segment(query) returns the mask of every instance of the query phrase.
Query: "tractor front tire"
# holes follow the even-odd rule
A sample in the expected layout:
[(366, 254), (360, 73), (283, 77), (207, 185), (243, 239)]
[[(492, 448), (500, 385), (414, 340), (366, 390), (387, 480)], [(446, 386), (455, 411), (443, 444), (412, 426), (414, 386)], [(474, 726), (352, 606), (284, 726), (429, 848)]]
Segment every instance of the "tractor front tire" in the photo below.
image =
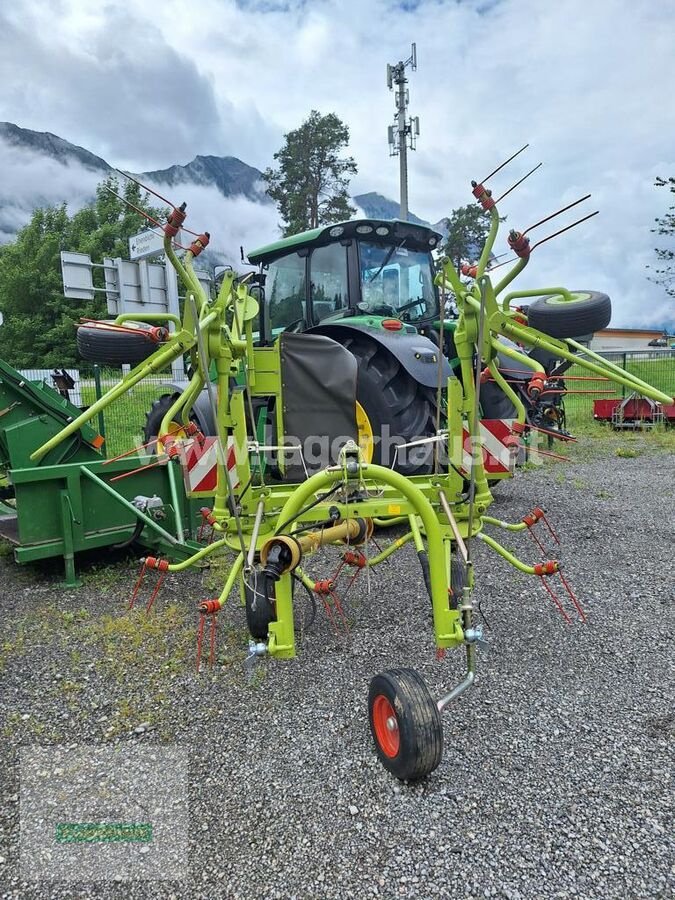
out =
[(431, 471), (433, 458), (433, 444), (404, 449), (396, 453), (395, 446), (435, 434), (435, 399), (433, 390), (420, 384), (408, 373), (394, 356), (379, 344), (361, 336), (350, 336), (342, 343), (355, 357), (358, 364), (357, 387), (357, 400), (367, 417), (374, 438), (373, 463), (390, 467), (396, 458), (396, 470), (406, 475), (426, 474)]
[(606, 327), (611, 320), (611, 300), (606, 294), (590, 291), (577, 291), (572, 294), (573, 300), (566, 300), (560, 295), (540, 298), (530, 305), (527, 311), (528, 325), (554, 338), (572, 338), (592, 334)]
[(370, 727), (378, 757), (386, 769), (399, 780), (414, 781), (424, 778), (437, 768), (441, 760), (443, 751), (443, 732), (440, 712), (423, 679), (414, 669), (393, 669), (377, 675), (371, 680), (368, 700)]
[[(144, 441), (146, 444), (154, 440), (158, 435), (164, 417), (179, 395), (175, 393), (173, 394), (163, 394), (157, 400), (153, 401), (152, 405), (146, 416), (146, 420), (144, 428)], [(179, 422), (175, 421), (170, 424), (170, 429), (178, 438), (185, 433), (181, 431)], [(198, 424), (197, 420), (194, 416), (190, 419)], [(153, 453), (155, 449), (154, 445), (150, 449)]]

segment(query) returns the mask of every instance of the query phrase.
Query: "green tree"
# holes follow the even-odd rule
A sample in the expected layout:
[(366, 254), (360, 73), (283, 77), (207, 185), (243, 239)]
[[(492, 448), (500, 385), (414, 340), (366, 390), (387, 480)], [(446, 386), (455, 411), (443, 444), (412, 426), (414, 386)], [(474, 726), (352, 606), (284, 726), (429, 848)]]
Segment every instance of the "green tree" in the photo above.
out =
[[(661, 267), (656, 268), (650, 279), (656, 283), (662, 285), (669, 296), (675, 296), (675, 249), (671, 247), (654, 248)], [(656, 225), (652, 232), (661, 236), (672, 239), (675, 235), (675, 205), (671, 205), (663, 217), (655, 219)], [(655, 187), (667, 187), (671, 193), (675, 193), (675, 177), (665, 179), (658, 177), (655, 182)]]
[(144, 218), (110, 193), (108, 187), (157, 219), (163, 212), (149, 205), (147, 194), (132, 182), (127, 182), (121, 190), (115, 176), (109, 176), (98, 186), (95, 200), (69, 217), (66, 205), (35, 210), (29, 223), (19, 231), (15, 241), (0, 248), (0, 306), (5, 322), (0, 328), (0, 355), (10, 364), (20, 368), (48, 367), (79, 364), (74, 328), (81, 316), (106, 317), (105, 297), (99, 293), (93, 301), (70, 300), (63, 296), (60, 257), (61, 250), (89, 253), (94, 261), (101, 261), (104, 256), (127, 256), (128, 238), (148, 224)]
[(263, 175), (268, 194), (275, 202), (282, 220), (283, 235), (286, 236), (333, 222), (349, 219), (356, 211), (349, 203), (349, 177), (357, 172), (357, 166), (352, 157), (340, 156), (349, 143), (349, 129), (334, 113), (322, 115), (314, 109), (307, 120), (298, 128), (285, 135), (283, 147), (273, 155), (278, 164), (276, 169), (268, 168)]
[(479, 257), (488, 234), (490, 226), (490, 216), (478, 204), (470, 204), (453, 210), (447, 221), (448, 231), (448, 236), (442, 248), (443, 254), (449, 257), (458, 270), (463, 260), (474, 261)]

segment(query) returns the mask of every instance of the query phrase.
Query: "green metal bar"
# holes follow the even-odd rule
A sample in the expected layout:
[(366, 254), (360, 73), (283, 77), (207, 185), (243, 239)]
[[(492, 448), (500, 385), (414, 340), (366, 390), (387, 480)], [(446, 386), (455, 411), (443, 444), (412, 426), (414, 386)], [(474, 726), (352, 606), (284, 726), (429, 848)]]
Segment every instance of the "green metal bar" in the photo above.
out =
[(182, 355), (189, 348), (185, 346), (187, 338), (192, 344), (193, 338), (181, 332), (179, 342), (179, 336), (175, 335), (168, 346), (155, 352), (149, 359), (128, 374), (119, 384), (112, 387), (104, 396), (66, 426), (57, 434), (32, 453), (30, 457), (31, 461), (37, 461), (68, 437), (77, 431), (113, 401), (124, 394), (144, 378), (165, 367), (172, 361)]
[(493, 538), (483, 532), (480, 532), (475, 536), (486, 544), (514, 567), (525, 574), (532, 575), (536, 575), (534, 567), (525, 564), (502, 546)]
[(78, 587), (81, 583), (76, 575), (74, 561), (74, 552), (73, 515), (69, 497), (67, 490), (60, 490), (60, 502), (61, 520), (63, 539), (63, 556), (65, 567), (65, 585), (68, 587)]
[(520, 258), (516, 264), (513, 267), (505, 276), (494, 288), (495, 297), (510, 284), (516, 277), (527, 265), (529, 261), (529, 256), (524, 258)]
[(202, 548), (194, 554), (181, 562), (169, 565), (168, 572), (177, 572), (182, 571), (198, 562), (218, 549), (227, 546), (227, 539), (221, 539)]
[(465, 291), (465, 287), (462, 283), (452, 261), (449, 257), (445, 257), (442, 264), (443, 268), (435, 280), (437, 284), (444, 286), (444, 280), (450, 281), (450, 287), (454, 294), (458, 297)]
[(184, 543), (183, 527), (178, 490), (176, 480), (176, 470), (173, 461), (169, 460), (167, 471), (171, 500), (174, 511), (174, 524), (176, 536), (178, 543)]
[(484, 275), (489, 260), (490, 254), (493, 248), (499, 226), (499, 215), (496, 206), (493, 206), (490, 211), (491, 223), (487, 238), (484, 245), (477, 267), (476, 276), (476, 281)]
[(491, 343), (494, 348), (508, 357), (526, 366), (536, 372), (545, 373), (545, 368), (535, 360), (530, 357), (499, 341), (495, 338), (491, 338)]
[(496, 526), (505, 529), (516, 532), (525, 530), (528, 526), (524, 522), (514, 523), (509, 523), (484, 514), (480, 520), (485, 524)]
[[(95, 394), (96, 402), (100, 400), (102, 396), (101, 373), (99, 364), (95, 364), (93, 368), (95, 387)], [(99, 432), (104, 439), (106, 438), (105, 425), (105, 420), (103, 410), (101, 410), (98, 415), (98, 424)]]
[(165, 415), (160, 424), (159, 436), (167, 434), (170, 430), (170, 425), (175, 419), (179, 412), (186, 410), (189, 420), (189, 411), (192, 405), (199, 394), (204, 384), (202, 375), (200, 369), (193, 374), (188, 386), (184, 392), (178, 396)]
[(126, 321), (144, 322), (151, 323), (156, 322), (160, 323), (168, 321), (174, 323), (179, 331), (182, 327), (182, 323), (178, 315), (167, 313), (123, 313), (115, 317), (114, 324), (121, 324)]
[(244, 563), (244, 557), (242, 553), (239, 553), (236, 558), (231, 568), (225, 583), (225, 585), (219, 597), (219, 601), (221, 605), (225, 603), (234, 586), (236, 580)]
[(515, 407), (517, 414), (517, 420), (521, 425), (525, 424), (526, 418), (526, 409), (521, 399), (508, 382), (503, 377), (499, 371), (496, 360), (492, 360), (487, 366), (492, 376), (501, 389), (509, 398)]
[[(388, 558), (408, 543), (414, 538), (412, 530), (394, 541), (379, 553), (368, 560), (368, 566), (372, 568)], [(424, 549), (423, 543), (421, 549)]]
[(565, 288), (559, 287), (554, 288), (534, 289), (511, 292), (503, 298), (502, 304), (504, 311), (508, 310), (512, 299), (548, 296), (555, 296), (559, 295), (563, 296), (566, 301), (574, 301), (571, 292)]
[(109, 485), (90, 470), (84, 465), (79, 467), (82, 474), (98, 486), (123, 506), (137, 518), (171, 544), (174, 545), (181, 543), (174, 537), (151, 518), (138, 509), (129, 501), (117, 492)]
[(316, 587), (316, 582), (311, 579), (304, 571), (301, 567), (297, 566), (293, 574), (311, 591), (314, 592)]
[(595, 354), (571, 339), (566, 339), (566, 344), (582, 350), (602, 362), (602, 366), (583, 358), (567, 349), (564, 344), (554, 340), (550, 341), (538, 333), (536, 337), (532, 335), (529, 328), (520, 326), (510, 322), (505, 324), (504, 332), (518, 341), (529, 345), (542, 347), (556, 353), (561, 357), (579, 365), (587, 370), (638, 391), (644, 396), (665, 404), (673, 403), (673, 398), (643, 382), (627, 377), (627, 373)]
[(410, 526), (412, 538), (414, 539), (415, 547), (418, 553), (424, 551), (424, 545), (418, 523), (415, 515), (409, 515), (408, 518)]
[(379, 528), (387, 528), (400, 525), (408, 521), (407, 516), (398, 516), (390, 518), (373, 518), (373, 524)]
[[(583, 345), (568, 337), (566, 343), (578, 350), (583, 352), (586, 356), (590, 356), (592, 360), (597, 360), (614, 373), (624, 377), (634, 384), (642, 392), (643, 388), (654, 390), (650, 385), (628, 371), (617, 366)], [(661, 394), (668, 399), (664, 400), (658, 402), (672, 403), (674, 398)], [(580, 363), (583, 362), (578, 356), (574, 358)], [(630, 386), (627, 382), (625, 386)], [(645, 393), (645, 397), (650, 395)]]
[[(369, 480), (390, 485), (410, 503), (420, 517), (426, 535), (429, 560), (434, 627), (436, 642), (438, 647), (452, 647), (464, 641), (458, 612), (449, 609), (447, 601), (447, 580), (445, 570), (445, 559), (441, 526), (430, 502), (412, 481), (399, 473), (378, 465), (368, 464), (362, 466), (365, 477)], [(294, 519), (310, 497), (319, 491), (332, 486), (342, 478), (342, 470), (332, 469), (317, 473), (298, 486), (289, 497), (279, 515), (278, 521), (282, 522)], [(293, 636), (289, 633), (288, 624), (277, 621), (270, 624), (270, 638), (268, 649), (272, 655), (291, 656), (294, 652)]]

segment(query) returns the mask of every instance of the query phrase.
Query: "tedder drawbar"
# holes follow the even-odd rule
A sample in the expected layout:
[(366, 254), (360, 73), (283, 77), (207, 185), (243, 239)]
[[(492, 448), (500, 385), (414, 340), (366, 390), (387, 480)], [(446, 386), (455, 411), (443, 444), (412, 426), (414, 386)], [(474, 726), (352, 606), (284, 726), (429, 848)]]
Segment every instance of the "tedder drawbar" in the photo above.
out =
[[(196, 564), (214, 554), (232, 552), (233, 559), (220, 596), (199, 602), (198, 659), (208, 621), (211, 662), (215, 657), (216, 617), (236, 585), (246, 606), (251, 655), (290, 658), (295, 655), (294, 585), (319, 598), (336, 631), (347, 630), (339, 579), (370, 570), (411, 542), (415, 547), (432, 610), (435, 645), (440, 657), (450, 648), (465, 648), (466, 677), (441, 698), (433, 698), (423, 679), (413, 669), (393, 669), (374, 676), (369, 689), (369, 718), (376, 751), (384, 766), (399, 779), (420, 779), (439, 766), (443, 743), (441, 712), (473, 683), (482, 631), (474, 602), (473, 541), (479, 540), (517, 569), (540, 580), (566, 622), (586, 616), (555, 559), (524, 563), (487, 532), (491, 528), (526, 531), (547, 520), (538, 506), (513, 524), (488, 516), (492, 497), (485, 472), (479, 414), (481, 386), (494, 379), (517, 409), (510, 440), (515, 454), (527, 428), (523, 401), (497, 367), (498, 353), (531, 372), (526, 390), (534, 398), (547, 390), (547, 372), (525, 349), (538, 349), (583, 367), (594, 377), (608, 378), (663, 404), (672, 399), (609, 363), (563, 333), (563, 319), (572, 335), (584, 334), (584, 315), (603, 295), (555, 288), (505, 293), (505, 289), (527, 264), (533, 250), (527, 232), (510, 231), (507, 241), (518, 261), (497, 284), (486, 272), (500, 223), (496, 202), (483, 183), (473, 183), (473, 195), (490, 217), (490, 231), (469, 283), (463, 283), (450, 260), (442, 260), (436, 280), (443, 292), (452, 291), (460, 315), (453, 335), (460, 369), (439, 383), (438, 432), (398, 444), (393, 460), (422, 444), (432, 445), (434, 462), (430, 472), (409, 476), (391, 467), (367, 461), (357, 439), (356, 404), (357, 358), (327, 335), (283, 332), (270, 346), (253, 346), (259, 303), (244, 280), (227, 271), (216, 299), (208, 298), (193, 271), (193, 260), (209, 242), (208, 232), (197, 236), (180, 260), (173, 243), (186, 218), (185, 204), (173, 208), (164, 227), (164, 249), (187, 290), (183, 316), (172, 334), (163, 333), (156, 349), (103, 397), (33, 451), (29, 464), (38, 469), (62, 444), (80, 433), (88, 440), (87, 423), (130, 388), (184, 355), (190, 359), (190, 385), (167, 410), (159, 430), (155, 457), (147, 453), (117, 486), (134, 482), (132, 473), (184, 465), (193, 475), (187, 494), (212, 498), (200, 514), (213, 539), (177, 559), (170, 541), (164, 556), (145, 556), (133, 596), (138, 596), (144, 574), (155, 570), (158, 579)], [(511, 304), (536, 295), (564, 314), (555, 337), (534, 328)], [(205, 387), (217, 434), (209, 441), (190, 420), (191, 407)], [(339, 548), (337, 572), (314, 579), (308, 572), (314, 552), (329, 545)], [(408, 529), (380, 550), (372, 536), (375, 527), (396, 522)], [(117, 490), (103, 462), (96, 462), (93, 476), (99, 489)], [(265, 398), (269, 412), (263, 429), (257, 428), (253, 405)], [(122, 316), (102, 327), (127, 335), (131, 317)], [(168, 323), (160, 315), (139, 317), (155, 329)], [(213, 452), (215, 481), (211, 484), (208, 459)], [(184, 546), (179, 525), (175, 540)], [(85, 458), (81, 469), (93, 467)]]

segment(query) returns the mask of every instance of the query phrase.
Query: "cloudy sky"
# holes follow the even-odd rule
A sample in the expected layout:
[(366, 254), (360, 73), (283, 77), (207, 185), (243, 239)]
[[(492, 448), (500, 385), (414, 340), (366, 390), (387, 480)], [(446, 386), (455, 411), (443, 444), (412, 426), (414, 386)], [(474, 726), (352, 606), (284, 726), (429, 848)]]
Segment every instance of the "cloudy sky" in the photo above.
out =
[[(393, 116), (393, 96), (386, 88), (385, 65), (408, 56), (411, 40), (417, 41), (419, 68), (410, 79), (411, 113), (420, 116), (422, 135), (410, 162), (410, 209), (432, 222), (471, 200), (469, 184), (528, 141), (531, 149), (494, 180), (494, 191), (501, 192), (540, 160), (545, 166), (502, 205), (510, 226), (522, 228), (589, 191), (594, 196), (578, 213), (600, 209), (599, 217), (539, 249), (519, 283), (523, 288), (559, 284), (607, 291), (614, 299), (614, 324), (675, 323), (673, 302), (645, 277), (657, 239), (649, 230), (675, 197), (653, 187), (655, 176), (675, 175), (675, 0), (544, 0), (537, 3), (510, 0), (202, 0), (197, 4), (166, 0), (160, 5), (82, 0), (23, 0), (0, 7), (0, 118), (37, 131), (51, 131), (123, 167), (140, 172), (189, 161), (197, 154), (233, 155), (261, 168), (270, 164), (285, 132), (298, 125), (312, 108), (336, 112), (350, 126), (351, 152), (360, 167), (353, 193), (374, 190), (395, 198), (398, 192), (398, 162), (388, 157), (386, 130)], [(273, 235), (275, 220), (244, 202), (224, 205), (205, 197), (199, 212), (222, 220), (201, 223), (221, 239), (252, 247)], [(562, 226), (576, 218), (576, 210), (556, 221)], [(544, 226), (532, 236), (543, 237), (554, 228)]]

